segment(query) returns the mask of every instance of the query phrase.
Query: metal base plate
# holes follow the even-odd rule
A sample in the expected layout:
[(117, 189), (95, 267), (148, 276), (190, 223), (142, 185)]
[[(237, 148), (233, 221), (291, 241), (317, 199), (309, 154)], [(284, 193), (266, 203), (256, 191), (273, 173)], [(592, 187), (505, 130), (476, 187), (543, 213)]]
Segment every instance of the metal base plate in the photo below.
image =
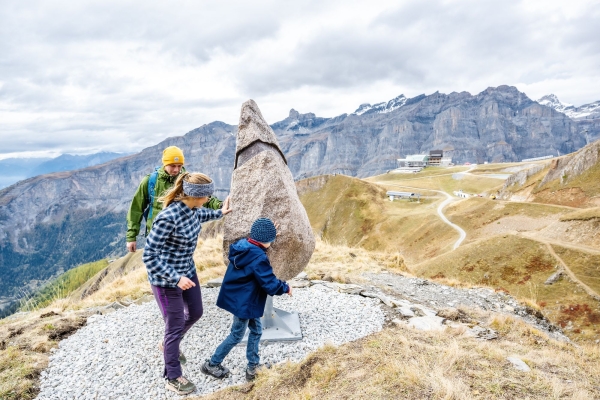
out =
[[(261, 319), (263, 327), (263, 331), (260, 342), (271, 341), (293, 341), (302, 340), (303, 337), (301, 331), (299, 316), (297, 312), (289, 312), (272, 307), (273, 313), (269, 316), (265, 314)], [(247, 343), (249, 330), (247, 329), (241, 344)]]

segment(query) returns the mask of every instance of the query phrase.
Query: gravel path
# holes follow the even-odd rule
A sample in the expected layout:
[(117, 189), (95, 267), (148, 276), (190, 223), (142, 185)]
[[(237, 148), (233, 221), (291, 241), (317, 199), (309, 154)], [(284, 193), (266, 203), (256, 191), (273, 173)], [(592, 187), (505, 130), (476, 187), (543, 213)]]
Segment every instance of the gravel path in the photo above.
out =
[[(41, 391), (37, 399), (171, 399), (181, 397), (166, 390), (162, 379), (163, 361), (157, 346), (164, 333), (164, 325), (155, 301), (138, 306), (133, 305), (104, 316), (99, 316), (72, 336), (61, 342), (58, 349), (50, 358), (49, 367), (41, 374)], [(309, 353), (328, 342), (338, 345), (358, 339), (381, 329), (384, 322), (384, 315), (377, 299), (339, 293), (319, 285), (304, 289), (295, 289), (293, 297), (283, 296), (274, 298), (274, 306), (287, 311), (298, 311), (304, 336), (302, 341), (292, 342), (269, 343), (260, 347), (261, 362), (279, 363), (286, 360), (299, 361)], [(222, 381), (205, 376), (200, 370), (202, 362), (209, 357), (220, 342), (229, 332), (232, 315), (214, 306), (219, 288), (203, 288), (204, 315), (192, 328), (185, 337), (182, 346), (188, 360), (186, 376), (199, 387), (196, 394), (210, 393), (228, 386), (245, 382), (244, 371), (246, 363), (244, 346), (237, 346), (223, 363), (232, 370), (232, 376)]]

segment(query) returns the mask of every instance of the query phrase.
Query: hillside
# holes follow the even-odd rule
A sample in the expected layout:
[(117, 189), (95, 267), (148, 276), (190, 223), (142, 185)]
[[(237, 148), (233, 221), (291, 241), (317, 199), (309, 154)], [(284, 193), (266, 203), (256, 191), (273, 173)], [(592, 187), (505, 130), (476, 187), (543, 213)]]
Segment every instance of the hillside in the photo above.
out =
[[(396, 158), (440, 148), (456, 162), (511, 161), (559, 152), (563, 154), (581, 148), (586, 142), (576, 123), (562, 113), (533, 101), (513, 87), (501, 86), (487, 89), (479, 94), (459, 93), (422, 95), (412, 98), (398, 98), (388, 103), (360, 108), (357, 112), (330, 118), (322, 118), (310, 113), (303, 114), (292, 110), (287, 118), (272, 125), (295, 179), (333, 173), (363, 177), (379, 174), (396, 167)], [(187, 168), (192, 171), (201, 171), (214, 178), (217, 196), (223, 197), (228, 193), (233, 163), (236, 126), (214, 122), (193, 130), (182, 136), (169, 138), (134, 155), (118, 159), (106, 164), (69, 172), (59, 172), (28, 179), (0, 191), (0, 292), (12, 298), (23, 285), (38, 286), (40, 282), (82, 263), (124, 254), (125, 215), (130, 200), (140, 180), (160, 162), (161, 151), (167, 146), (176, 145), (185, 150)], [(428, 254), (437, 254), (438, 250), (432, 247)], [(390, 227), (383, 237), (395, 232)], [(379, 244), (370, 239), (373, 248)]]
[[(468, 392), (472, 398), (512, 398), (526, 392), (531, 398), (545, 398), (559, 392), (572, 397), (591, 398), (600, 386), (596, 380), (599, 355), (597, 341), (600, 337), (600, 301), (592, 294), (600, 290), (600, 253), (597, 249), (598, 210), (533, 203), (519, 203), (475, 197), (450, 202), (442, 211), (468, 234), (456, 251), (451, 249), (459, 234), (441, 220), (437, 212), (446, 191), (461, 189), (481, 193), (494, 193), (503, 185), (502, 172), (521, 165), (488, 164), (471, 168), (430, 169), (414, 175), (386, 174), (364, 180), (342, 175), (329, 175), (300, 180), (296, 186), (319, 242), (306, 272), (315, 282), (361, 285), (391, 298), (441, 311), (450, 305), (460, 310), (458, 319), (437, 332), (414, 331), (402, 321), (406, 308), (385, 308), (386, 322), (381, 331), (343, 345), (320, 348), (298, 363), (285, 363), (263, 373), (256, 384), (214, 393), (220, 398), (276, 398), (294, 396), (325, 398), (397, 397), (400, 392), (407, 398), (460, 396)], [(80, 286), (58, 294), (50, 307), (0, 321), (0, 341), (5, 350), (1, 363), (7, 376), (0, 374), (0, 393), (19, 393), (28, 399), (37, 392), (38, 373), (48, 364), (47, 354), (57, 341), (80, 329), (91, 312), (138, 312), (134, 305), (151, 300), (140, 251), (110, 263)], [(214, 226), (200, 240), (194, 257), (201, 283), (223, 274), (224, 270), (218, 226)], [(416, 188), (422, 195), (421, 202), (389, 201), (385, 196), (386, 189)], [(464, 336), (474, 326), (493, 330), (500, 337), (491, 343)], [(517, 354), (534, 371), (525, 376), (506, 361), (507, 357)], [(576, 347), (551, 339), (562, 331), (580, 345)], [(128, 352), (132, 347), (109, 335), (111, 345)], [(106, 329), (98, 322), (91, 322), (87, 335)], [(563, 274), (551, 286), (543, 283), (556, 272)], [(145, 330), (145, 336), (159, 334), (155, 324)], [(154, 363), (154, 351), (148, 350), (143, 355)], [(94, 268), (85, 267), (70, 274), (77, 275)], [(15, 387), (13, 374), (24, 377)], [(104, 316), (89, 321), (109, 321)], [(155, 349), (152, 339), (145, 347)]]
[[(453, 317), (445, 313), (449, 321), (440, 330), (426, 331), (418, 330), (402, 322), (401, 309), (382, 306), (387, 320), (381, 331), (339, 346), (330, 344), (315, 350), (299, 362), (284, 362), (261, 374), (254, 384), (218, 391), (207, 398), (372, 398), (414, 398), (431, 397), (514, 398), (526, 394), (531, 398), (546, 398), (557, 392), (574, 397), (591, 398), (600, 386), (598, 368), (600, 356), (597, 345), (582, 344), (577, 346), (554, 340), (542, 326), (533, 325), (520, 315), (526, 308), (519, 305), (508, 296), (491, 294), (487, 291), (456, 289), (405, 276), (403, 266), (394, 255), (370, 252), (357, 247), (333, 246), (318, 240), (317, 250), (306, 271), (310, 279), (324, 279), (366, 285), (372, 290), (385, 290), (386, 298), (406, 299), (425, 310), (435, 307), (427, 298), (447, 295), (459, 304)], [(81, 355), (106, 348), (110, 354), (135, 352), (134, 358), (144, 357), (149, 380), (136, 385), (136, 393), (155, 390), (161, 366), (154, 336), (162, 332), (162, 323), (154, 305), (150, 303), (155, 319), (150, 325), (143, 324), (141, 337), (129, 326), (134, 319), (128, 317), (121, 321), (121, 328), (107, 329), (103, 324), (118, 320), (122, 313), (140, 313), (146, 301), (155, 301), (146, 296), (149, 292), (144, 268), (139, 264), (139, 252), (124, 259), (115, 260), (106, 270), (88, 281), (87, 289), (102, 276), (116, 275), (98, 286), (95, 292), (81, 300), (81, 291), (57, 300), (47, 308), (0, 320), (0, 341), (3, 351), (0, 357), (0, 397), (8, 399), (31, 399), (39, 392), (39, 375), (45, 378), (73, 345), (63, 344), (50, 361), (48, 356), (61, 340), (71, 335), (80, 336), (78, 329), (85, 329), (87, 335), (96, 333), (104, 340), (90, 341), (76, 351)], [(123, 359), (108, 354), (94, 362), (101, 367), (91, 380), (76, 378), (76, 385), (82, 387), (105, 381), (97, 377), (112, 372), (109, 386), (100, 384), (116, 395), (121, 392), (139, 378), (136, 366), (128, 367), (128, 374), (121, 375), (107, 363), (123, 363)], [(220, 238), (200, 240), (195, 258), (201, 283), (223, 273)], [(495, 332), (499, 338), (488, 342), (468, 335), (472, 327)], [(210, 289), (204, 288), (206, 313), (202, 320), (213, 318), (214, 306)], [(524, 373), (514, 368), (507, 358), (516, 356), (524, 361), (533, 372)], [(196, 354), (188, 343), (186, 352), (193, 368), (201, 354)], [(86, 361), (72, 375), (97, 368)], [(401, 290), (394, 285), (398, 279), (413, 290)], [(212, 387), (215, 382), (207, 379), (200, 388)], [(129, 272), (119, 276), (117, 270), (129, 268)], [(277, 345), (276, 353), (284, 350), (286, 345)], [(296, 294), (300, 297), (306, 289), (298, 288)], [(127, 325), (127, 336), (118, 330)], [(230, 319), (219, 317), (226, 326)], [(85, 393), (98, 393), (90, 387)], [(106, 315), (89, 316), (100, 311)], [(203, 329), (194, 332), (206, 336)], [(144, 344), (149, 335), (152, 339), (149, 344)], [(263, 347), (265, 354), (274, 353)]]
[(600, 140), (586, 146), (577, 152), (550, 161), (534, 163), (519, 173), (507, 180), (506, 184), (499, 193), (499, 197), (505, 199), (564, 205), (575, 207), (592, 207), (600, 205)]

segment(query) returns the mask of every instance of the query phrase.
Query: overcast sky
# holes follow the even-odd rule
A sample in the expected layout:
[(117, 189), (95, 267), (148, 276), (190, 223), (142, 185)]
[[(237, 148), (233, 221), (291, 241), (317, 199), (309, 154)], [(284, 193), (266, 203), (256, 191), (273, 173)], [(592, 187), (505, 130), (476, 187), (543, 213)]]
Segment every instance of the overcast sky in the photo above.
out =
[(191, 1), (106, 0), (96, 1), (0, 0), (0, 159), (12, 156), (41, 156), (102, 151), (137, 151), (215, 120), (237, 125), (241, 103), (249, 98), (256, 100), (269, 124), (286, 118), (291, 108), (325, 117), (353, 112), (361, 103), (377, 103), (404, 94), (409, 98), (422, 93), (468, 91), (475, 95), (490, 86), (513, 85), (533, 99), (549, 93), (577, 106), (600, 99), (600, 7), (597, 1), (516, 1), (506, 0), (336, 1)]

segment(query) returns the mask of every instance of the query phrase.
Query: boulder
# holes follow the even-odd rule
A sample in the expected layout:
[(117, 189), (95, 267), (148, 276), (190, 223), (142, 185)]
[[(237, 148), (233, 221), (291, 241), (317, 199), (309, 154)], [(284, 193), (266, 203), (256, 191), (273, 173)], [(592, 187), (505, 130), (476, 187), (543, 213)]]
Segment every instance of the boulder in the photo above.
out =
[(288, 280), (294, 278), (307, 266), (315, 247), (315, 240), (307, 214), (298, 196), (293, 177), (287, 165), (287, 161), (280, 148), (274, 132), (264, 119), (254, 100), (249, 100), (242, 105), (236, 143), (236, 153), (230, 193), (230, 200), (233, 212), (225, 217), (223, 249), (226, 262), (230, 245), (240, 239), (248, 236), (252, 224), (257, 218), (264, 217), (270, 218), (279, 225), (277, 240), (272, 244), (267, 253), (275, 274), (279, 279)]

